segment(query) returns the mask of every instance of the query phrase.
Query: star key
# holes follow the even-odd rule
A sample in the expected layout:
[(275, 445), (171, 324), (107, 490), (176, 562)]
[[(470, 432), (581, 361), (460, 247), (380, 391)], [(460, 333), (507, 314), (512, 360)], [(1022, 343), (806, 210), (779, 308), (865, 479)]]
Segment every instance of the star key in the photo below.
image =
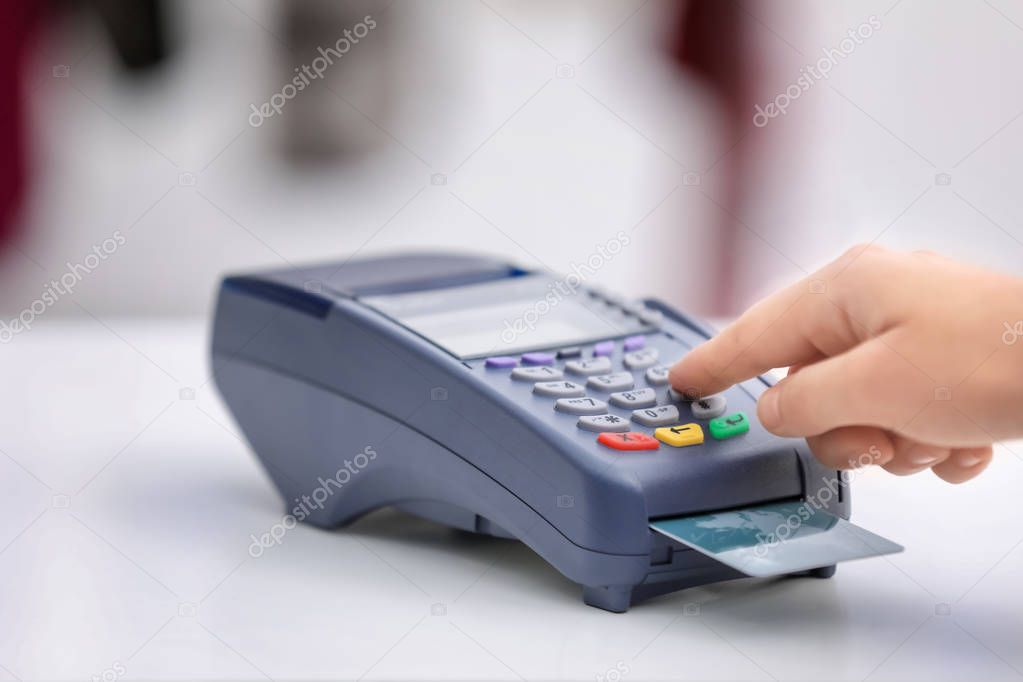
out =
[(599, 443), (616, 450), (627, 451), (656, 450), (659, 446), (658, 440), (646, 434), (637, 432), (612, 433), (606, 432), (600, 434), (597, 439)]

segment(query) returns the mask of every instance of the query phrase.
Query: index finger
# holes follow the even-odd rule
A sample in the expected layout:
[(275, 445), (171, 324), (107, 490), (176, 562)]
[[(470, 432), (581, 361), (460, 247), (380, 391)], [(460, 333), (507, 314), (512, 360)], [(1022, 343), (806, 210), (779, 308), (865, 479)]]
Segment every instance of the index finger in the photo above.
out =
[(719, 334), (691, 351), (671, 368), (668, 378), (675, 389), (689, 395), (704, 396), (716, 393), (775, 368), (810, 362), (844, 351), (857, 343), (840, 308), (829, 300), (819, 285), (823, 280), (807, 278), (764, 299), (752, 307)]

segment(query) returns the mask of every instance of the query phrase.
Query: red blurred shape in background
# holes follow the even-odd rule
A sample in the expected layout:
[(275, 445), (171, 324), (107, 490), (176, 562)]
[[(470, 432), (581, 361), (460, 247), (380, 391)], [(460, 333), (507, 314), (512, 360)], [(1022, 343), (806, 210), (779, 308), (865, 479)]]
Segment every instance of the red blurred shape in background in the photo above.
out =
[(30, 55), (30, 45), (33, 41), (39, 5), (35, 2), (22, 2), (9, 1), (0, 3), (0, 251), (13, 240), (16, 223), (16, 215), (26, 190), (26, 98), (24, 90), (26, 70)]

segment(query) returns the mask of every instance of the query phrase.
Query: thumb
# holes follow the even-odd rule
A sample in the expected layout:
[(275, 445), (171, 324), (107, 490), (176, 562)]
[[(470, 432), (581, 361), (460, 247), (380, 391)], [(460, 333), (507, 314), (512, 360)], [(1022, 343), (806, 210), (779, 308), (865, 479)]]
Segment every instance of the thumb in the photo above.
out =
[(780, 436), (816, 436), (839, 427), (869, 425), (891, 430), (903, 423), (909, 410), (929, 399), (928, 388), (920, 385), (918, 371), (887, 345), (881, 336), (856, 346), (847, 352), (802, 367), (762, 394), (758, 402), (758, 418), (766, 429)]

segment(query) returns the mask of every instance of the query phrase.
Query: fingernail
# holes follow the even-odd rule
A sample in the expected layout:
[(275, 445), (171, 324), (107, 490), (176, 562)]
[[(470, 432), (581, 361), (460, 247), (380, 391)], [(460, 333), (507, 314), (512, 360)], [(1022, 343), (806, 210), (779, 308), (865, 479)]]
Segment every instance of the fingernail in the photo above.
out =
[(982, 457), (974, 455), (962, 455), (957, 458), (957, 463), (964, 468), (970, 468), (980, 463), (983, 459)]
[(914, 457), (909, 458), (913, 464), (922, 466), (927, 465), (934, 463), (938, 460), (938, 457), (928, 454), (920, 455)]
[(760, 396), (758, 403), (758, 417), (764, 427), (771, 431), (775, 430), (780, 425), (781, 419), (779, 401), (779, 388), (770, 389)]

